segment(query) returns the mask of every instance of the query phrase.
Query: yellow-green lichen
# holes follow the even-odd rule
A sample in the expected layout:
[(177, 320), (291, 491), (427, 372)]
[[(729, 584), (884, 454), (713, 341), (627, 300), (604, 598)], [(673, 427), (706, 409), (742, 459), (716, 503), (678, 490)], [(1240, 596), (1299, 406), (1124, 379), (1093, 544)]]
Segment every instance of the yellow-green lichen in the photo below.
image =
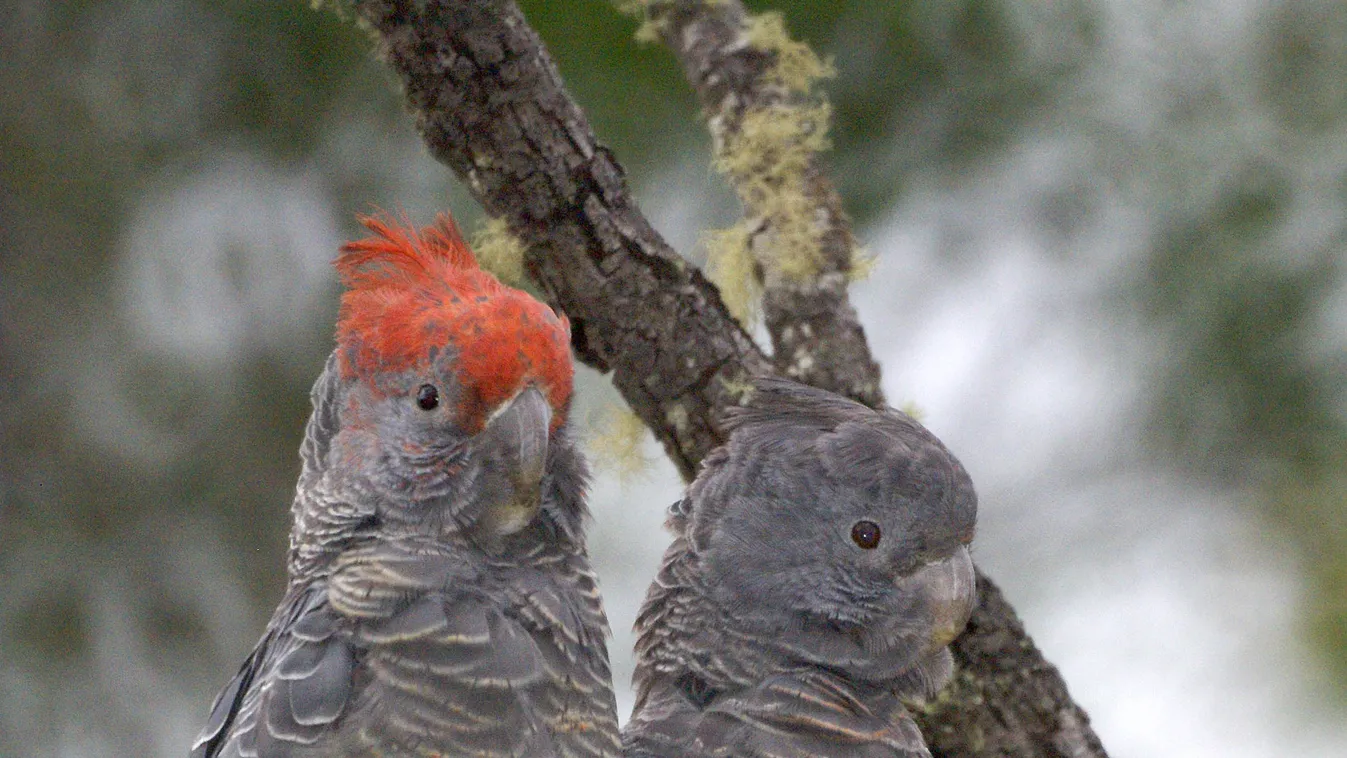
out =
[(311, 9), (318, 11), (329, 10), (343, 20), (347, 18), (347, 12), (352, 10), (352, 0), (310, 0), (309, 4)]
[(747, 403), (752, 397), (756, 390), (753, 380), (747, 377), (742, 377), (737, 379), (723, 376), (718, 378), (718, 380), (727, 393), (733, 397), (738, 404), (742, 405)]
[[(782, 13), (744, 14), (742, 38), (751, 47), (771, 54), (771, 65), (762, 73), (763, 85), (780, 88), (768, 104), (748, 107), (743, 113), (723, 114), (712, 119), (711, 128), (717, 143), (713, 167), (728, 179), (744, 206), (749, 223), (707, 235), (710, 273), (734, 316), (747, 325), (754, 321), (757, 295), (765, 275), (770, 283), (777, 275), (803, 282), (817, 276), (822, 265), (821, 238), (827, 218), (821, 218), (817, 201), (808, 195), (806, 174), (815, 154), (829, 148), (828, 127), (832, 111), (816, 83), (836, 74), (831, 61), (820, 58), (806, 43), (790, 38)], [(671, 7), (667, 0), (615, 0), (618, 9), (643, 21), (637, 38), (656, 39), (668, 31), (660, 26)], [(869, 268), (868, 259), (859, 251), (853, 254), (852, 277), (862, 279)], [(746, 227), (763, 230), (750, 249)], [(723, 4), (723, 0), (704, 0), (707, 9)]]
[(791, 39), (786, 29), (783, 16), (778, 12), (768, 12), (750, 16), (746, 20), (745, 36), (749, 44), (758, 49), (775, 53), (775, 62), (765, 75), (768, 79), (798, 94), (809, 94), (818, 80), (835, 76), (836, 71), (831, 61), (822, 59), (805, 43)]
[(633, 35), (634, 39), (640, 43), (649, 44), (659, 43), (662, 39), (665, 28), (665, 26), (662, 22), (647, 18), (640, 23)]
[(646, 453), (644, 444), (648, 431), (643, 421), (627, 407), (614, 404), (605, 409), (598, 420), (590, 425), (593, 430), (586, 446), (599, 467), (616, 473), (621, 481), (626, 481), (648, 469), (650, 461)]
[(680, 403), (672, 403), (665, 413), (665, 420), (672, 427), (675, 434), (679, 436), (685, 436), (688, 432), (688, 427), (690, 420), (690, 415), (687, 409)]
[(740, 121), (738, 129), (726, 135), (714, 161), (714, 168), (728, 177), (749, 212), (765, 220), (769, 235), (767, 263), (775, 270), (791, 278), (806, 279), (816, 274), (819, 266), (820, 227), (815, 217), (815, 206), (805, 194), (805, 172), (814, 154), (830, 146), (826, 132), (831, 109), (825, 101), (807, 106), (781, 104), (747, 110)]
[(355, 0), (309, 0), (309, 4), (312, 10), (319, 12), (329, 12), (342, 22), (353, 23), (356, 28), (364, 32), (376, 46), (381, 42), (381, 37), (379, 32), (367, 18), (357, 10)]
[(747, 110), (740, 121), (738, 128), (726, 136), (714, 161), (714, 167), (739, 183), (757, 184), (798, 177), (807, 166), (812, 156), (831, 147), (827, 134), (831, 110), (826, 101), (806, 106), (781, 104)]
[(517, 287), (522, 285), (524, 281), (523, 259), (525, 247), (521, 240), (511, 231), (507, 222), (501, 218), (488, 218), (473, 235), (471, 244), (480, 266), (497, 277), (502, 282), (508, 285)]
[(914, 400), (908, 400), (897, 408), (916, 421), (921, 422), (926, 414), (924, 409)]
[(776, 269), (786, 277), (798, 281), (808, 280), (818, 274), (821, 260), (821, 227), (815, 217), (816, 207), (805, 194), (802, 184), (791, 184), (782, 187), (775, 194), (769, 195), (760, 207), (762, 211), (770, 220), (772, 233), (773, 255)]
[(869, 278), (877, 264), (877, 257), (867, 247), (856, 245), (850, 250), (850, 260), (847, 275), (850, 282), (860, 282)]
[(667, 22), (651, 13), (650, 0), (618, 0), (615, 5), (619, 12), (638, 18), (640, 22), (634, 34), (634, 38), (640, 43), (656, 43), (660, 42), (667, 27)]
[(703, 242), (707, 251), (707, 269), (709, 277), (719, 290), (723, 301), (733, 317), (746, 327), (751, 328), (758, 318), (761, 289), (760, 279), (755, 271), (756, 263), (750, 247), (750, 235), (746, 222), (742, 221), (728, 229), (710, 230), (703, 235)]

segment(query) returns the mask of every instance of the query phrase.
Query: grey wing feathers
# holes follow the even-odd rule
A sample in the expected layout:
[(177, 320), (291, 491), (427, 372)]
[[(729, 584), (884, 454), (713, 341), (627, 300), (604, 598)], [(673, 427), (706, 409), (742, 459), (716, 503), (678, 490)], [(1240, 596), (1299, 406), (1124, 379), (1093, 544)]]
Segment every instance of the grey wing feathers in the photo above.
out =
[(613, 712), (606, 664), (600, 669), (576, 653), (580, 649), (536, 632), (527, 618), (526, 608), (507, 613), (475, 599), (461, 598), (447, 604), (443, 596), (431, 593), (384, 623), (363, 625), (357, 636), (368, 645), (369, 695), (378, 702), (372, 719), (383, 733), (379, 746), (391, 753), (410, 752), (423, 745), (432, 749), (434, 754), (486, 756), (617, 756), (616, 722), (607, 716)]
[(649, 689), (624, 733), (625, 757), (635, 758), (931, 758), (916, 725), (897, 699), (880, 697), (877, 704), (867, 705), (842, 683), (824, 672), (800, 672), (771, 678), (757, 686), (740, 691), (715, 695), (701, 710), (679, 687), (671, 686), (667, 680)]
[(828, 674), (809, 672), (774, 677), (747, 691), (719, 698), (706, 708), (696, 732), (697, 742), (706, 747), (706, 755), (727, 758), (807, 758), (818, 756), (869, 758), (931, 758), (915, 723), (895, 700), (885, 713), (876, 712)]
[(297, 748), (317, 743), (342, 714), (351, 695), (354, 652), (348, 642), (336, 633), (335, 619), (326, 604), (316, 604), (283, 633), (284, 651), (280, 655), (259, 709), (259, 721), (253, 728), (259, 755), (279, 757), (295, 753)]
[[(370, 619), (341, 631), (325, 591), (315, 592), (304, 609), (270, 631), (241, 672), (220, 697), (207, 728), (199, 737), (191, 758), (275, 758), (329, 754), (418, 754), (425, 751), (450, 754), (554, 757), (545, 728), (530, 706), (530, 691), (542, 678), (541, 652), (518, 623), (471, 597), (447, 602), (443, 593), (426, 593), (383, 619)], [(358, 654), (362, 672), (354, 671)]]
[(583, 567), (556, 566), (557, 573), (574, 568), (569, 584), (579, 591), (574, 595), (525, 572), (501, 581), (500, 595), (470, 575), (459, 576), (442, 564), (435, 570), (418, 567), (416, 559), (372, 546), (369, 552), (348, 554), (353, 564), (332, 579), (332, 604), (354, 618), (353, 641), (364, 651), (363, 666), (367, 676), (357, 707), (369, 737), (361, 737), (385, 753), (498, 756), (617, 756), (617, 725), (602, 636), (602, 608), (587, 604), (599, 596)]
[(266, 651), (264, 640), (245, 661), (240, 670), (215, 699), (206, 725), (196, 739), (189, 754), (190, 758), (210, 758), (217, 755), (222, 740), (232, 725), (239, 710), (244, 694), (248, 691)]
[(453, 755), (553, 758), (618, 758), (620, 749), (597, 590), (586, 571), (573, 578), (580, 592), (573, 598), (550, 582), (516, 583), (506, 599), (482, 593), (477, 582), (434, 562), (421, 562), (374, 547), (345, 554), (353, 562), (288, 604), (236, 678), (218, 699), (209, 723), (193, 749), (192, 758), (270, 758), (339, 755)]
[(557, 568), (568, 578), (575, 591), (569, 601), (550, 583), (516, 582), (511, 590), (517, 594), (513, 603), (520, 621), (537, 643), (546, 677), (553, 685), (542, 690), (537, 706), (545, 725), (554, 736), (561, 756), (621, 756), (620, 739), (605, 640), (607, 629), (598, 588), (587, 566), (579, 562)]
[(631, 719), (623, 730), (623, 755), (627, 758), (700, 758), (705, 754), (691, 749), (702, 713), (680, 691), (665, 681), (645, 689)]
[(296, 595), (282, 607), (289, 610), (277, 616), (269, 630), (233, 680), (217, 699), (207, 726), (194, 743), (191, 758), (228, 758), (264, 755), (269, 758), (290, 755), (297, 747), (313, 744), (342, 713), (350, 696), (353, 650), (336, 632), (335, 618), (325, 601), (325, 592), (315, 588)]
[(525, 754), (547, 754), (532, 746), (544, 733), (530, 713), (527, 694), (542, 677), (540, 654), (534, 642), (513, 622), (481, 602), (465, 598), (449, 605), (441, 593), (426, 594), (403, 611), (383, 621), (363, 624), (356, 635), (370, 649), (366, 660), (371, 678), (368, 692), (379, 744), (394, 751), (412, 751), (422, 744), (447, 754), (514, 755), (523, 747)]

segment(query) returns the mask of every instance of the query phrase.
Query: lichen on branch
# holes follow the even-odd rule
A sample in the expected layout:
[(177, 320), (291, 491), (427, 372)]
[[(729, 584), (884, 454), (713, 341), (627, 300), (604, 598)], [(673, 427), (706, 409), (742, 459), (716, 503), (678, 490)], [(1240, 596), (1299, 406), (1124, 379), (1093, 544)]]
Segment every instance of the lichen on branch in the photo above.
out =
[[(826, 220), (816, 217), (816, 201), (807, 195), (806, 172), (820, 153), (830, 148), (828, 133), (832, 110), (817, 82), (836, 74), (831, 62), (820, 58), (807, 44), (790, 38), (782, 15), (776, 11), (746, 16), (741, 29), (742, 43), (765, 54), (769, 63), (758, 76), (765, 96), (739, 109), (727, 109), (708, 121), (715, 143), (713, 166), (738, 194), (754, 236), (747, 240), (749, 252), (759, 261), (756, 267), (736, 267), (738, 274), (770, 279), (778, 274), (802, 282), (818, 276), (823, 268), (822, 239)], [(761, 283), (729, 282), (722, 277), (716, 281), (742, 292), (761, 292)]]
[(719, 290), (723, 301), (732, 316), (748, 329), (755, 326), (760, 315), (759, 307), (761, 292), (760, 275), (754, 271), (757, 265), (750, 247), (751, 235), (747, 222), (741, 221), (729, 228), (706, 231), (703, 235), (703, 244), (707, 252), (707, 274)]
[[(868, 264), (869, 256), (859, 248), (837, 192), (825, 172), (819, 155), (829, 147), (828, 132), (831, 110), (820, 83), (835, 73), (831, 62), (788, 34), (780, 13), (749, 14), (738, 0), (631, 0), (618, 6), (641, 19), (640, 37), (655, 35), (676, 55), (701, 102), (713, 145), (713, 165), (740, 198), (744, 220), (733, 228), (710, 234), (711, 274), (739, 318), (750, 325), (759, 311), (773, 344), (773, 362), (782, 374), (877, 406), (884, 402), (878, 372), (846, 288)], [(744, 265), (744, 254), (753, 258), (753, 265)]]
[(511, 231), (507, 219), (496, 217), (488, 217), (478, 228), (472, 236), (471, 245), (480, 266), (506, 284), (515, 287), (522, 287), (525, 278), (524, 263), (525, 244)]
[(819, 81), (836, 76), (836, 70), (831, 59), (820, 58), (809, 45), (791, 38), (786, 30), (784, 16), (775, 10), (746, 17), (745, 34), (748, 43), (757, 49), (774, 54), (774, 63), (762, 74), (767, 81), (781, 85), (791, 92), (811, 98), (820, 96), (815, 86)]
[(591, 419), (588, 425), (591, 430), (586, 446), (597, 466), (615, 473), (624, 484), (649, 469), (651, 462), (645, 450), (645, 441), (650, 433), (642, 419), (628, 408), (613, 403)]
[(830, 109), (825, 101), (809, 106), (782, 103), (748, 110), (743, 114), (737, 129), (724, 132), (713, 161), (713, 166), (730, 180), (750, 218), (766, 237), (751, 239), (753, 251), (767, 277), (779, 273), (799, 281), (818, 276), (822, 262), (821, 239), (824, 229), (814, 213), (815, 205), (806, 194), (805, 172), (816, 153), (829, 147), (827, 132)]

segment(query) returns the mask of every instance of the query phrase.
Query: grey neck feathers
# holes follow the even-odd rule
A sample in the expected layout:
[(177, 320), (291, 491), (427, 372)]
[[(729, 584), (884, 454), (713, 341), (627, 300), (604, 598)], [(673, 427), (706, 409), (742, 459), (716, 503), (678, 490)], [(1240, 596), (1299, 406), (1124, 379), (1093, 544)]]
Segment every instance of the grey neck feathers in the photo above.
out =
[(313, 411), (306, 426), (304, 438), (300, 448), (301, 470), (292, 507), (293, 522), (291, 531), (288, 567), (292, 583), (308, 581), (321, 573), (331, 558), (349, 538), (359, 523), (373, 515), (373, 507), (360, 508), (356, 505), (361, 499), (330, 492), (329, 480), (325, 476), (329, 464), (328, 457), (333, 439), (339, 430), (339, 409), (342, 383), (337, 354), (335, 350), (329, 356), (322, 372), (311, 389), (310, 395)]

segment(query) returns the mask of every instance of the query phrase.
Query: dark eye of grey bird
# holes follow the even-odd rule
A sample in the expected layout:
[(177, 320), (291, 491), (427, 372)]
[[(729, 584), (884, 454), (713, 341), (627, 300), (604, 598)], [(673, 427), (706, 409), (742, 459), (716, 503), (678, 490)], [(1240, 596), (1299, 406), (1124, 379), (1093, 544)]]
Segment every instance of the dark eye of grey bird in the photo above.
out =
[(854, 524), (851, 531), (851, 538), (861, 548), (867, 550), (873, 549), (878, 546), (882, 536), (881, 529), (877, 523), (867, 520), (861, 520)]
[(429, 411), (437, 407), (439, 403), (439, 398), (438, 391), (435, 386), (428, 384), (424, 384), (418, 389), (416, 399), (417, 405), (423, 410)]

